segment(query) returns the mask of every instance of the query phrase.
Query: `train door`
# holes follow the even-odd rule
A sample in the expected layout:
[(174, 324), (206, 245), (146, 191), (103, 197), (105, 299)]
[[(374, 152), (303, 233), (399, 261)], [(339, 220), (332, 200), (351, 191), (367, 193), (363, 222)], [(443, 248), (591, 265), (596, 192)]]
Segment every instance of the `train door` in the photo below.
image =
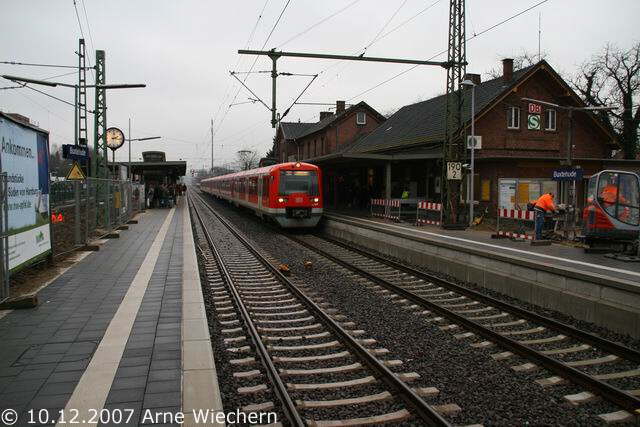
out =
[(268, 174), (262, 177), (262, 187), (263, 191), (262, 196), (262, 204), (263, 208), (268, 208), (269, 206), (270, 184), (270, 177), (272, 177)]

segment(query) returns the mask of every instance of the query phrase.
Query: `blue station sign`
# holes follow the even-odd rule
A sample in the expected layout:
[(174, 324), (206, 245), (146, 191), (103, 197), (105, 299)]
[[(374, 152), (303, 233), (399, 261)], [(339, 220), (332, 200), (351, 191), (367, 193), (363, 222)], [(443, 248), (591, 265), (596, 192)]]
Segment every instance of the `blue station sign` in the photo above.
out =
[(82, 162), (87, 161), (89, 157), (88, 148), (87, 146), (76, 145), (70, 144), (62, 144), (63, 152), (63, 158), (70, 159)]
[(582, 168), (566, 168), (554, 170), (552, 176), (552, 180), (557, 181), (576, 181), (581, 180), (583, 176), (583, 172)]

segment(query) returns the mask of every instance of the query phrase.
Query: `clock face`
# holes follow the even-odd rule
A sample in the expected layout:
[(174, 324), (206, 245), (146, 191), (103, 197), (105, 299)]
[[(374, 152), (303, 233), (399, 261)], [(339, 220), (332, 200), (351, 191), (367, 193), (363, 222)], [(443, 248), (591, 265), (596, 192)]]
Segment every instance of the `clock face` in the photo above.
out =
[(125, 138), (123, 133), (120, 129), (112, 127), (106, 130), (106, 146), (112, 150), (116, 150), (124, 144)]

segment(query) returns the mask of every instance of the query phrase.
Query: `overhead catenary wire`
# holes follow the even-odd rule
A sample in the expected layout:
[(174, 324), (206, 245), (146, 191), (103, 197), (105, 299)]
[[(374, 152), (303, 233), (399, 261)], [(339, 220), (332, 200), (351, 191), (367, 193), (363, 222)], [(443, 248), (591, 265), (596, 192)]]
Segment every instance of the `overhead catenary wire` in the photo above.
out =
[[(274, 32), (282, 18), (285, 12), (291, 1), (292, 0), (287, 0), (276, 21), (271, 29), (260, 50), (264, 49)], [(230, 107), (227, 107), (221, 120), (214, 132), (213, 137), (214, 139), (217, 134), (230, 110)], [(230, 104), (230, 105), (236, 102), (238, 96), (243, 86), (239, 86)], [(249, 70), (251, 72), (256, 64), (259, 57), (257, 54)], [(242, 82), (246, 82), (246, 81), (251, 74), (247, 74)]]
[[(12, 65), (29, 66), (43, 67), (56, 68), (69, 68), (76, 69), (80, 68), (78, 66), (62, 65), (49, 64), (33, 63), (29, 63), (14, 61), (0, 61), (0, 64)], [(91, 67), (86, 67), (84, 68), (88, 69)]]
[[(225, 94), (222, 99), (213, 117), (214, 123), (216, 123), (219, 115), (223, 107), (228, 101), (232, 92), (232, 85), (233, 81), (229, 80), (225, 89)], [(262, 8), (260, 11), (246, 43), (246, 48), (248, 48), (253, 40), (254, 37), (259, 24), (261, 20), (269, 0), (265, 0)], [(243, 58), (242, 56), (239, 56), (234, 67), (234, 68), (238, 68)]]
[[(94, 52), (95, 48), (93, 40), (92, 33), (85, 4), (85, 0), (81, 0), (83, 10), (87, 27), (87, 29), (89, 36), (89, 40), (91, 47), (91, 51)], [(94, 71), (94, 67), (91, 66), (91, 55), (87, 55), (86, 58), (88, 61), (92, 75), (94, 75), (94, 79), (95, 78)]]
[(277, 46), (278, 49), (282, 48), (285, 45), (303, 35), (332, 18), (345, 11), (353, 6), (361, 0), (354, 0), (352, 2), (315, 23), (310, 26), (301, 32), (293, 36)]
[[(535, 4), (489, 27), (483, 30), (478, 33), (474, 33), (470, 38), (466, 38), (465, 42), (468, 42), (500, 26), (541, 5), (549, 1), (550, 0), (541, 0)], [(372, 91), (385, 84), (413, 70), (419, 66), (417, 64), (406, 69), (367, 89), (348, 99), (347, 101), (350, 101)], [(447, 48), (426, 59), (428, 60), (432, 60), (441, 55), (447, 52)]]
[[(437, 4), (443, 0), (436, 0), (407, 19), (403, 21), (390, 30), (379, 37), (376, 38), (366, 46), (365, 46), (364, 50), (365, 50), (388, 36), (411, 22), (419, 16), (423, 14), (433, 7)], [(338, 59), (318, 73), (321, 77), (324, 74), (330, 69), (345, 61), (339, 60)], [(320, 86), (320, 88), (326, 87), (329, 82), (329, 80)], [(362, 52), (363, 48), (353, 53), (355, 55)], [(343, 68), (342, 71), (349, 66), (348, 62)], [(339, 78), (337, 72), (334, 78)], [(385, 24), (382, 29), (389, 25)]]
[(369, 44), (364, 47), (364, 50), (363, 55), (369, 47), (376, 42), (378, 38), (383, 32), (390, 23), (404, 6), (407, 2), (409, 0), (404, 0), (398, 7), (385, 23), (382, 28), (378, 31)]

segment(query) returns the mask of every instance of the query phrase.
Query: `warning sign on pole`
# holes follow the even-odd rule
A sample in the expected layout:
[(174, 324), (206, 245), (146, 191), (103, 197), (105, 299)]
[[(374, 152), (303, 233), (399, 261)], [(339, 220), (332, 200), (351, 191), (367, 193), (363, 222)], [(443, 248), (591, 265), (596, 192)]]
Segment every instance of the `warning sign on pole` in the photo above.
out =
[(85, 180), (86, 178), (82, 170), (78, 164), (77, 162), (74, 162), (72, 167), (69, 171), (66, 177), (67, 180)]

